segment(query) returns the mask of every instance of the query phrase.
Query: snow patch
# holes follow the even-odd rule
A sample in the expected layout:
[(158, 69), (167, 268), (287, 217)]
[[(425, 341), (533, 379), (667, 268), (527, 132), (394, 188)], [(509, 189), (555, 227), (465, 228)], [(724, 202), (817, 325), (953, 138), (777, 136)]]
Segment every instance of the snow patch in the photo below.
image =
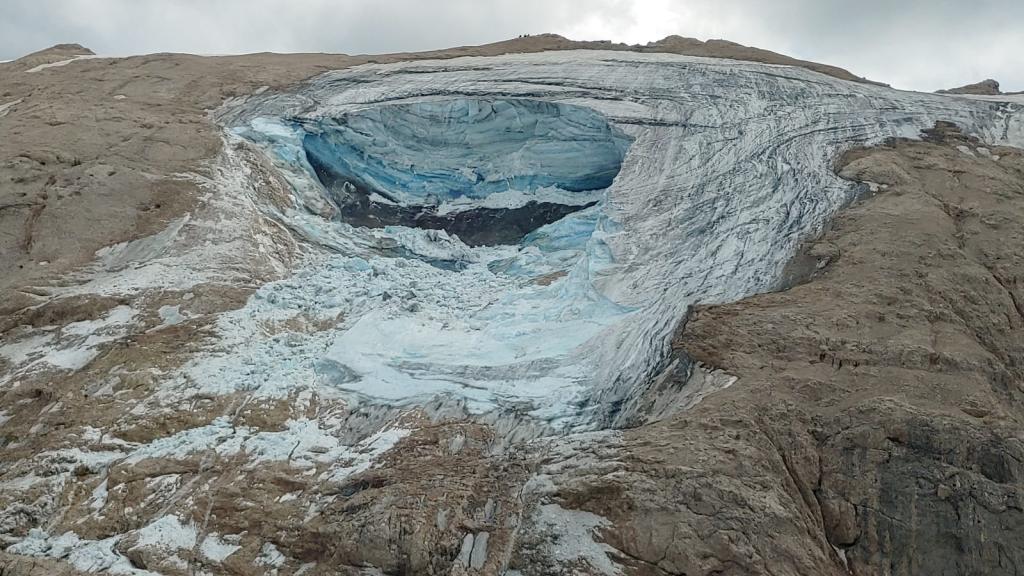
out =
[(955, 148), (962, 153), (971, 157), (977, 157), (973, 150), (969, 147), (965, 145), (959, 145)]
[(137, 314), (131, 307), (123, 305), (111, 309), (100, 319), (75, 322), (43, 333), (35, 333), (21, 340), (0, 346), (0, 355), (17, 367), (0, 380), (0, 384), (23, 375), (47, 369), (57, 369), (75, 371), (82, 369), (99, 355), (101, 346), (127, 336)]
[(158, 314), (162, 321), (162, 322), (157, 328), (172, 326), (183, 323), (189, 319), (188, 314), (183, 314), (180, 310), (180, 305), (163, 305), (158, 310)]
[(100, 58), (101, 56), (89, 54), (85, 54), (81, 55), (77, 55), (65, 60), (49, 63), (41, 64), (25, 71), (27, 73), (36, 73), (46, 69), (58, 67), (63, 67), (75, 61), (89, 59)]
[(98, 512), (106, 506), (108, 495), (108, 481), (105, 477), (102, 482), (93, 490), (89, 500), (89, 506), (94, 512)]
[(569, 192), (556, 187), (542, 187), (535, 190), (509, 190), (492, 193), (479, 201), (462, 197), (441, 203), (438, 207), (437, 214), (444, 215), (474, 208), (505, 209), (512, 209), (524, 206), (531, 202), (547, 202), (573, 206), (581, 206), (602, 200), (604, 196), (603, 190), (594, 192), (589, 191)]
[(182, 431), (169, 437), (161, 438), (140, 447), (125, 457), (123, 463), (131, 465), (150, 458), (167, 459), (181, 459), (211, 451), (224, 458), (244, 453), (252, 466), (268, 462), (288, 462), (290, 466), (301, 469), (311, 469), (318, 465), (325, 467), (324, 477), (337, 481), (370, 468), (375, 460), (395, 446), (400, 440), (410, 434), (411, 430), (404, 428), (391, 428), (378, 431), (355, 445), (347, 445), (318, 422), (304, 419), (286, 421), (286, 430), (278, 432), (257, 431), (253, 428), (233, 425), (227, 417), (220, 417), (207, 426)]
[[(192, 523), (183, 524), (177, 516), (168, 515), (162, 517), (142, 528), (131, 533), (135, 535), (136, 542), (133, 548), (148, 547), (153, 547), (170, 552), (194, 549), (200, 537), (197, 527)], [(218, 534), (212, 533), (205, 535), (199, 543), (199, 551), (206, 558), (215, 562), (221, 562), (241, 548), (237, 545), (224, 542)]]
[(191, 524), (182, 524), (178, 517), (173, 515), (166, 515), (133, 532), (136, 538), (135, 547), (158, 547), (169, 551), (180, 550), (191, 550), (195, 545), (198, 534), (195, 526)]
[(10, 110), (15, 106), (23, 101), (22, 99), (18, 99), (13, 101), (0, 105), (0, 117), (3, 117), (9, 114)]
[(68, 532), (54, 537), (39, 528), (33, 528), (23, 540), (6, 548), (6, 552), (26, 556), (52, 558), (66, 561), (77, 570), (88, 573), (99, 573), (130, 576), (159, 576), (159, 574), (151, 571), (135, 568), (128, 559), (114, 549), (122, 537), (116, 536), (100, 540), (87, 540), (79, 538), (74, 532)]
[(267, 542), (262, 547), (259, 555), (254, 562), (258, 565), (275, 569), (279, 568), (285, 564), (286, 558), (277, 548), (273, 543)]
[(56, 333), (50, 332), (48, 333), (34, 334), (19, 341), (8, 343), (0, 346), (0, 355), (15, 366), (23, 363), (39, 353), (47, 345), (54, 339)]
[(607, 519), (589, 512), (565, 509), (556, 504), (547, 504), (539, 507), (535, 520), (539, 529), (554, 536), (550, 542), (549, 556), (558, 565), (570, 565), (575, 562), (583, 561), (599, 573), (609, 576), (622, 574), (620, 567), (611, 561), (608, 554), (615, 552), (614, 548), (606, 544), (595, 541), (599, 529), (611, 525)]
[(225, 559), (239, 550), (241, 546), (225, 542), (216, 534), (208, 534), (203, 540), (200, 546), (200, 551), (203, 556), (215, 562), (223, 562)]

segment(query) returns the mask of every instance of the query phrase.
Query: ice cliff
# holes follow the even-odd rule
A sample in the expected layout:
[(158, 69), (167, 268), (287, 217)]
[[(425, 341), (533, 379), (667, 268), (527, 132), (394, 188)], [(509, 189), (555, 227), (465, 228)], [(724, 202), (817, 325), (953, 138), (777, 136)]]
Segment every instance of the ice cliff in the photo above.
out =
[(531, 192), (552, 185), (566, 191), (577, 192), (607, 188), (619, 171), (629, 140), (592, 109), (535, 100), (459, 98), (386, 105), (351, 112), (337, 118), (320, 120), (302, 139), (308, 160), (335, 176), (363, 182), (395, 203), (424, 203), (432, 196), (443, 202), (465, 198), (480, 200), (505, 191)]

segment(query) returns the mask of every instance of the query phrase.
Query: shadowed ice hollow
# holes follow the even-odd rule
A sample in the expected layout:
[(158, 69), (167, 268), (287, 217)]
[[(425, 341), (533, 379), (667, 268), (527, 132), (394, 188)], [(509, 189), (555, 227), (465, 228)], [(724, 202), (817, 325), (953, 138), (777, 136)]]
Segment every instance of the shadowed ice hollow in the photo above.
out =
[(448, 231), (470, 245), (514, 244), (529, 232), (597, 202), (618, 173), (631, 140), (593, 110), (581, 107), (526, 99), (453, 99), (388, 105), (350, 112), (341, 116), (296, 123), (306, 160), (322, 185), (338, 219), (359, 226), (376, 228), (392, 225)]
[(427, 205), (464, 200), (483, 200), (496, 193), (520, 192), (529, 194), (551, 186), (570, 193), (606, 189), (618, 174), (630, 140), (594, 110), (577, 106), (524, 99), (453, 99), (378, 106), (307, 124), (303, 144), (310, 164), (332, 179), (345, 179), (361, 185), (395, 203)]

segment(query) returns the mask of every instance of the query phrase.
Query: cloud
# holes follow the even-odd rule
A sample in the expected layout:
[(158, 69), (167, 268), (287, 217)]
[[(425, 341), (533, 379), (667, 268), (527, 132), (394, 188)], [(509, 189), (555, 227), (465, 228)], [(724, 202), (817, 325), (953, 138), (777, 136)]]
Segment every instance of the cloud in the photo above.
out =
[(608, 39), (638, 44), (673, 34), (703, 38), (723, 38), (808, 59), (846, 67), (853, 72), (909, 89), (932, 90), (995, 77), (1008, 89), (1024, 90), (1024, 66), (1019, 66), (1019, 52), (1024, 43), (1024, 3), (1017, 0), (859, 0), (593, 0), (303, 0), (25, 0), (4, 0), (4, 15), (0, 23), (0, 58), (12, 58), (56, 43), (79, 42), (102, 54), (119, 55), (168, 51), (202, 53), (281, 52), (312, 51), (358, 53), (409, 51), (491, 42), (527, 33), (556, 32), (577, 39)]

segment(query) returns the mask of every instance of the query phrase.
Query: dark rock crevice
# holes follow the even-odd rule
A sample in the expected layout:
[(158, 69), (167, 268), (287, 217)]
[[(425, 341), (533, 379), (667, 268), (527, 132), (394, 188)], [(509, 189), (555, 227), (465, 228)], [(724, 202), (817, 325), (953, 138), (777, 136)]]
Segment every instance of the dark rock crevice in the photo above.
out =
[[(328, 196), (338, 209), (336, 218), (357, 227), (378, 228), (389, 226), (402, 226), (426, 229), (443, 230), (458, 237), (469, 246), (514, 244), (539, 227), (555, 222), (572, 213), (593, 206), (596, 202), (579, 205), (569, 205), (547, 202), (529, 202), (517, 208), (476, 208), (457, 212), (439, 213), (436, 205), (402, 205), (392, 202), (375, 201), (365, 187), (352, 184), (358, 179), (335, 174), (312, 156), (308, 160), (328, 192)], [(376, 193), (387, 200), (383, 193)]]

